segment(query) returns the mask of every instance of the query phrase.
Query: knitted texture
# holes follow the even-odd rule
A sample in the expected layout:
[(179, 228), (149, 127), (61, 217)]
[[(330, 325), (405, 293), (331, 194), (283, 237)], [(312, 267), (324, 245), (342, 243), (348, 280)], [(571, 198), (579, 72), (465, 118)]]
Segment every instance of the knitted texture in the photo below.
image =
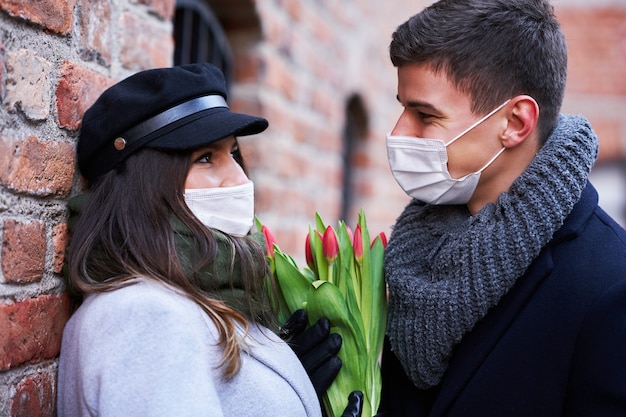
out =
[(579, 199), (597, 155), (598, 141), (588, 122), (583, 117), (562, 115), (556, 128), (522, 175), (515, 180), (509, 191), (500, 195), (496, 204), (488, 204), (474, 216), (470, 216), (466, 206), (433, 206), (414, 200), (407, 206), (395, 224), (385, 256), (385, 270), (390, 300), (387, 332), (394, 352), (402, 364), (406, 373), (418, 388), (424, 389), (437, 385), (446, 371), (453, 349), (475, 325), (506, 294), (560, 227)]

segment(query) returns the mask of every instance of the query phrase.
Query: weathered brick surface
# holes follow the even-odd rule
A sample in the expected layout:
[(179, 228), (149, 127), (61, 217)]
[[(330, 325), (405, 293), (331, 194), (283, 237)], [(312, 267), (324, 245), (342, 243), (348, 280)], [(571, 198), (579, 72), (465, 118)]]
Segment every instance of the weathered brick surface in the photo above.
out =
[(38, 373), (40, 374), (31, 375), (21, 380), (15, 387), (15, 394), (10, 401), (10, 417), (53, 417), (55, 413), (54, 382), (52, 377), (46, 373)]
[(52, 64), (33, 51), (23, 49), (17, 51), (9, 52), (6, 59), (7, 73), (7, 90), (6, 99), (9, 111), (21, 110), (28, 119), (39, 121), (47, 119), (50, 112), (50, 83), (49, 79), (52, 69)]
[(68, 224), (64, 222), (57, 225), (53, 228), (52, 236), (53, 242), (53, 255), (52, 268), (53, 272), (57, 274), (61, 274), (65, 257), (65, 249), (67, 245), (69, 239), (68, 230)]
[(152, 68), (171, 66), (173, 57), (173, 39), (169, 33), (165, 33), (149, 21), (143, 20), (129, 13), (124, 13), (121, 18), (120, 27), (122, 30), (122, 40), (121, 54), (120, 58), (125, 68), (135, 71)]
[(56, 33), (67, 34), (71, 29), (73, 20), (72, 17), (75, 0), (39, 0), (35, 1), (13, 0), (0, 0), (0, 8), (12, 16), (21, 18), (36, 24), (40, 25), (46, 29)]
[(11, 219), (4, 221), (1, 255), (2, 274), (6, 283), (31, 283), (39, 280), (42, 278), (45, 268), (46, 238), (45, 233), (45, 223), (37, 221), (25, 222), (20, 222)]
[(55, 195), (64, 196), (70, 193), (74, 173), (75, 155), (74, 146), (70, 143), (41, 141), (37, 137), (31, 136), (24, 139), (15, 139), (0, 133), (0, 183), (13, 190), (39, 196), (46, 196)]
[(132, 1), (149, 6), (152, 11), (161, 18), (165, 20), (173, 19), (174, 14), (175, 0), (132, 0)]
[(56, 89), (56, 101), (58, 117), (60, 126), (71, 130), (75, 130), (79, 129), (83, 114), (93, 103), (106, 88), (114, 84), (115, 81), (98, 73), (78, 64), (66, 61), (62, 64), (60, 74), (60, 79)]
[(111, 2), (108, 0), (78, 0), (77, 7), (78, 11), (77, 15), (79, 20), (80, 30), (79, 34), (81, 46), (81, 57), (88, 62), (94, 60), (105, 66), (109, 66), (111, 62), (111, 44), (113, 35), (110, 24), (111, 18)]
[[(5, 78), (4, 71), (0, 71), (0, 99), (4, 98), (5, 92)], [(0, 39), (0, 68), (4, 68), (5, 58), (5, 50), (4, 45)]]
[(62, 208), (74, 186), (78, 192), (84, 185), (75, 174), (75, 144), (83, 114), (106, 88), (135, 70), (172, 64), (173, 46), (168, 19), (173, 18), (175, 0), (125, 0), (113, 2), (106, 0), (0, 0), (0, 131), (0, 376), (4, 385), (0, 389), (0, 416), (55, 416), (56, 366), (63, 328), (70, 315), (70, 302), (61, 277), (68, 235), (67, 224), (62, 217)]
[(69, 317), (70, 309), (69, 297), (65, 294), (59, 295), (42, 295), (35, 298), (30, 298), (17, 302), (0, 304), (0, 345), (0, 371), (16, 367), (27, 362), (33, 362), (55, 358), (59, 353), (63, 328)]

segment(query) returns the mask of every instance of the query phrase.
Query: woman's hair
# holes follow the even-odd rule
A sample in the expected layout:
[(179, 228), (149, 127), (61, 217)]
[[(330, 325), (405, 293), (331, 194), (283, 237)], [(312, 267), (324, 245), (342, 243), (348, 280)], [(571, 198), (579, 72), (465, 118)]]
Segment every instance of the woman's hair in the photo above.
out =
[(398, 27), (392, 37), (390, 48), (390, 57), (393, 64), (398, 67), (410, 64), (427, 64), (436, 72), (442, 72), (461, 91), (470, 97), (474, 114), (484, 114), (508, 99), (521, 94), (531, 95), (540, 107), (539, 128), (540, 141), (545, 141), (557, 122), (564, 94), (567, 70), (567, 48), (565, 38), (553, 12), (553, 8), (547, 0), (442, 0), (428, 7)]
[[(144, 148), (131, 156), (90, 186), (88, 199), (73, 227), (68, 254), (68, 277), (70, 290), (82, 294), (110, 291), (132, 284), (133, 278), (144, 277), (159, 281), (180, 291), (201, 306), (215, 324), (219, 333), (219, 343), (225, 353), (220, 364), (224, 369), (224, 376), (230, 377), (237, 373), (240, 365), (241, 341), (236, 332), (236, 323), (248, 330), (248, 319), (241, 313), (203, 291), (194, 282), (194, 274), (213, 263), (217, 255), (217, 242), (211, 231), (195, 218), (184, 202), (184, 184), (191, 162), (191, 153), (167, 152)], [(248, 237), (228, 237), (240, 263), (241, 279), (251, 313), (249, 317), (259, 318), (258, 322), (273, 321), (273, 308), (255, 312), (255, 300), (265, 300), (264, 289), (269, 272), (263, 248)], [(177, 255), (176, 234), (172, 224), (173, 217), (187, 229), (197, 249), (195, 254), (203, 254), (197, 264), (185, 267)], [(243, 167), (241, 155), (235, 157)]]

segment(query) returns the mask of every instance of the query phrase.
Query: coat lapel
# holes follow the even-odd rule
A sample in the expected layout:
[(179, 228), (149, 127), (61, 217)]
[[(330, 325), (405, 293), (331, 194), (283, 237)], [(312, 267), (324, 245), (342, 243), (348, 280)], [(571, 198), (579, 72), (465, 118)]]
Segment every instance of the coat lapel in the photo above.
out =
[(438, 417), (445, 416), (459, 396), (462, 391), (482, 364), (502, 336), (507, 330), (534, 291), (553, 268), (553, 263), (550, 248), (542, 252), (523, 277), (515, 285), (496, 307), (491, 310), (485, 318), (478, 322), (472, 331), (466, 335), (453, 356), (447, 371), (441, 383), (439, 392), (428, 417)]

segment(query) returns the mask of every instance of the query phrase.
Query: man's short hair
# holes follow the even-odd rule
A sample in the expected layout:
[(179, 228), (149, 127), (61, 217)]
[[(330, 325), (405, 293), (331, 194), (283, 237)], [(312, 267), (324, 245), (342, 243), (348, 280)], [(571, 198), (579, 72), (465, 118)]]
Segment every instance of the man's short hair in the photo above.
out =
[(485, 114), (507, 99), (522, 94), (530, 95), (537, 101), (540, 111), (538, 126), (542, 144), (556, 124), (559, 115), (565, 89), (567, 70), (567, 47), (564, 35), (554, 14), (553, 8), (547, 0), (441, 0), (420, 12), (398, 27), (392, 37), (390, 48), (391, 61), (397, 68), (409, 64), (427, 64), (437, 73), (443, 72), (458, 89), (470, 97), (473, 113)]

